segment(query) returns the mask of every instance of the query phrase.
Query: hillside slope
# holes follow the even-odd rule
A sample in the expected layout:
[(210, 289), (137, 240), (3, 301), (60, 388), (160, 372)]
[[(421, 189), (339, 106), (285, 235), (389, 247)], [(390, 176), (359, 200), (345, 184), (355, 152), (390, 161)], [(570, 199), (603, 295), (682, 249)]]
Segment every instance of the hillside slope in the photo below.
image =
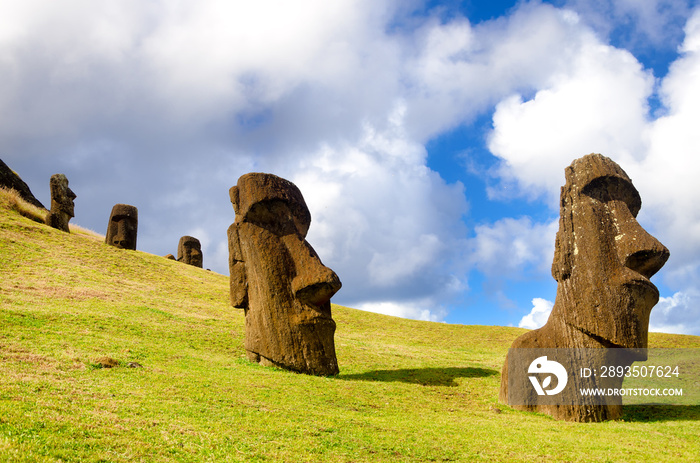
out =
[[(514, 328), (450, 325), (401, 319), (334, 306), (333, 315), (337, 323), (336, 343), (341, 375), (331, 378), (313, 377), (254, 365), (245, 360), (243, 313), (228, 306), (228, 277), (141, 252), (116, 249), (87, 234), (66, 234), (30, 220), (0, 201), (0, 461), (336, 461), (340, 462), (381, 461), (695, 461), (700, 453), (700, 409), (696, 407), (627, 407), (623, 421), (594, 424), (559, 423), (546, 416), (515, 411), (497, 402), (501, 366), (511, 341), (525, 330)], [(649, 342), (656, 347), (700, 347), (699, 337), (652, 334)], [(107, 357), (116, 361), (115, 368), (101, 368)]]

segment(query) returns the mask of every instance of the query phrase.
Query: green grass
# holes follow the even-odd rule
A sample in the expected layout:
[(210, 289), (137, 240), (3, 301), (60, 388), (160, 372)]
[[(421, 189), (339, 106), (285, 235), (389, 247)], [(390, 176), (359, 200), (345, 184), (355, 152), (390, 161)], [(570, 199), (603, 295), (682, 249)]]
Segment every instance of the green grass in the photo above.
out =
[[(515, 411), (497, 401), (501, 367), (510, 342), (526, 330), (516, 328), (452, 325), (406, 320), (333, 305), (333, 316), (337, 323), (336, 344), (341, 375), (330, 378), (308, 376), (251, 364), (245, 358), (243, 312), (229, 306), (227, 277), (139, 251), (126, 251), (107, 246), (94, 233), (61, 233), (21, 214), (0, 196), (0, 462), (131, 462), (135, 461), (198, 462), (241, 461), (251, 462), (566, 461), (696, 461), (700, 452), (700, 407), (627, 407), (622, 420), (595, 424), (562, 423), (544, 415)], [(650, 347), (700, 347), (700, 337), (651, 333)], [(103, 368), (99, 362), (106, 356), (118, 362), (115, 368)], [(143, 367), (129, 368), (131, 361)]]

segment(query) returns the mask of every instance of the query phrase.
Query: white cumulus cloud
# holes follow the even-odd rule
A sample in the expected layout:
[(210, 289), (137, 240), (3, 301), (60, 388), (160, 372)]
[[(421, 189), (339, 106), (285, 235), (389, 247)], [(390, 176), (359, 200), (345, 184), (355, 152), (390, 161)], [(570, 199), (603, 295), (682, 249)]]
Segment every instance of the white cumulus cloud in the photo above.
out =
[[(518, 94), (507, 98), (497, 105), (489, 147), (502, 161), (500, 174), (518, 186), (517, 193), (530, 197), (545, 196), (554, 211), (558, 208), (559, 187), (563, 184), (563, 169), (574, 159), (591, 152), (599, 152), (612, 158), (629, 174), (642, 197), (643, 205), (639, 218), (641, 224), (657, 237), (670, 249), (671, 257), (658, 276), (667, 287), (678, 294), (690, 294), (700, 281), (700, 210), (695, 203), (697, 196), (697, 179), (700, 175), (700, 132), (696, 129), (700, 116), (700, 30), (700, 9), (687, 22), (679, 57), (655, 87), (651, 71), (645, 70), (629, 52), (601, 43), (593, 34), (587, 37), (565, 71), (555, 76), (549, 84), (540, 89), (529, 100)], [(656, 117), (650, 113), (648, 101), (657, 91), (663, 106)], [(694, 324), (676, 326), (677, 331), (688, 332)]]
[(475, 237), (470, 240), (470, 262), (485, 274), (491, 276), (516, 279), (521, 278), (526, 274), (536, 273), (542, 275), (548, 274), (553, 258), (555, 237), (558, 226), (558, 220), (554, 220), (547, 223), (535, 223), (528, 217), (522, 217), (517, 219), (511, 218), (501, 219), (492, 224), (483, 224), (475, 227)]
[(690, 290), (686, 292), (677, 292), (669, 297), (661, 297), (658, 304), (653, 309), (650, 316), (649, 331), (697, 335), (700, 331), (700, 293), (696, 290)]
[(647, 101), (653, 87), (653, 78), (628, 51), (601, 44), (593, 34), (583, 33), (581, 42), (571, 50), (570, 62), (566, 69), (551, 76), (551, 82), (526, 101), (518, 93), (498, 103), (493, 119), (494, 129), (489, 142), (490, 151), (503, 160), (500, 176), (515, 179), (523, 192), (532, 198), (545, 193), (552, 204), (557, 204), (559, 187), (563, 184), (563, 170), (573, 159), (592, 152), (614, 154), (620, 162), (634, 159), (646, 152), (648, 144)]
[[(573, 158), (595, 150), (617, 158), (639, 186), (645, 203), (642, 214), (672, 251), (669, 268), (685, 288), (699, 280), (698, 214), (691, 200), (698, 164), (695, 160), (697, 108), (698, 15), (688, 22), (682, 56), (659, 85), (666, 113), (656, 121), (649, 121), (647, 99), (654, 91), (654, 77), (626, 51), (611, 47), (590, 27), (592, 17), (576, 5), (564, 10), (542, 2), (521, 2), (504, 17), (476, 24), (457, 14), (447, 19), (412, 16), (411, 4), (397, 0), (275, 1), (182, 0), (174, 2), (49, 0), (0, 1), (0, 152), (4, 161), (20, 173), (41, 200), (48, 203), (48, 178), (56, 172), (66, 173), (77, 196), (75, 222), (101, 232), (115, 202), (139, 207), (139, 249), (162, 255), (175, 251), (180, 235), (198, 233), (203, 241), (205, 265), (226, 274), (226, 229), (234, 218), (227, 191), (245, 172), (266, 171), (286, 177), (299, 185), (313, 216), (308, 239), (325, 263), (338, 272), (344, 284), (337, 301), (367, 308), (390, 304), (406, 316), (439, 319), (452, 297), (467, 291), (466, 273), (474, 268), (493, 279), (501, 272), (507, 279), (528, 272), (548, 278), (556, 226), (520, 216), (481, 224), (471, 233), (462, 221), (469, 212), (470, 184), (448, 183), (428, 166), (427, 142), (496, 108), (490, 147), (504, 162), (499, 174), (532, 197), (545, 194), (554, 205), (564, 168)], [(633, 9), (637, 23), (658, 18), (639, 8)], [(662, 30), (651, 22), (644, 30)]]
[(446, 309), (439, 307), (434, 307), (433, 303), (429, 301), (423, 305), (420, 301), (409, 303), (405, 303), (390, 301), (380, 301), (359, 304), (356, 308), (362, 310), (400, 317), (426, 321), (441, 322), (447, 314)]
[(533, 329), (537, 329), (543, 326), (547, 321), (553, 307), (553, 302), (547, 300), (542, 298), (533, 298), (532, 301), (533, 306), (529, 314), (528, 314), (521, 319), (518, 326), (522, 328)]
[(357, 140), (333, 145), (326, 143), (315, 153), (301, 157), (302, 161), (289, 166), (289, 177), (302, 189), (312, 214), (312, 224), (307, 238), (326, 264), (330, 265), (340, 276), (344, 286), (336, 297), (339, 302), (356, 307), (366, 302), (387, 301), (390, 296), (400, 294), (403, 301), (420, 300), (424, 309), (429, 308), (428, 297), (436, 307), (466, 287), (466, 280), (460, 268), (464, 253), (466, 229), (459, 218), (468, 210), (463, 184), (448, 185), (434, 172), (425, 166), (426, 153), (423, 146), (413, 141), (405, 131), (402, 104), (398, 104), (388, 115), (386, 125), (380, 128), (367, 124)]

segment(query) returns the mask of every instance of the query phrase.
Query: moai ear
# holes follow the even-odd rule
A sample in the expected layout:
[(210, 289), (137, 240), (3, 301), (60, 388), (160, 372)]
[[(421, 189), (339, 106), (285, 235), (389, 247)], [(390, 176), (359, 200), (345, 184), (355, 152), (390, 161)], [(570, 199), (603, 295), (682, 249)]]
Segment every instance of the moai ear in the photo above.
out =
[(230, 200), (233, 206), (235, 212), (238, 213), (239, 209), (239, 190), (238, 186), (234, 186), (229, 189)]
[(236, 308), (248, 309), (248, 286), (245, 265), (240, 247), (240, 242), (238, 232), (238, 225), (234, 223), (228, 228), (229, 259), (230, 281), (230, 293), (231, 305)]
[(571, 276), (574, 247), (574, 236), (572, 212), (572, 201), (570, 188), (561, 187), (559, 229), (556, 235), (554, 256), (551, 271), (552, 275), (557, 282), (562, 282)]
[(552, 275), (557, 282), (562, 282), (571, 276), (572, 268), (571, 257), (572, 259), (571, 250), (572, 246), (570, 241), (570, 237), (563, 237), (560, 231), (556, 236), (554, 257), (551, 270)]

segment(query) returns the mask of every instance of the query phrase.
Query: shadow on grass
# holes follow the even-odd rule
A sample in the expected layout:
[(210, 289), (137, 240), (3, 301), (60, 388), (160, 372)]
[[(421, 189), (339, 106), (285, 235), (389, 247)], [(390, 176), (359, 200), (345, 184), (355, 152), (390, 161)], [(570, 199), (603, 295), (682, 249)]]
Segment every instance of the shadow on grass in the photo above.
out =
[(653, 422), (676, 421), (700, 421), (700, 406), (696, 405), (625, 405), (623, 408), (622, 420), (629, 422)]
[(341, 380), (360, 381), (401, 382), (431, 386), (447, 386), (454, 387), (458, 385), (455, 381), (456, 378), (476, 378), (492, 376), (499, 374), (498, 371), (489, 369), (468, 367), (469, 368), (460, 368), (450, 367), (448, 368), (428, 368), (408, 369), (386, 370), (375, 370), (357, 374), (349, 374), (345, 375), (341, 373), (337, 378)]

